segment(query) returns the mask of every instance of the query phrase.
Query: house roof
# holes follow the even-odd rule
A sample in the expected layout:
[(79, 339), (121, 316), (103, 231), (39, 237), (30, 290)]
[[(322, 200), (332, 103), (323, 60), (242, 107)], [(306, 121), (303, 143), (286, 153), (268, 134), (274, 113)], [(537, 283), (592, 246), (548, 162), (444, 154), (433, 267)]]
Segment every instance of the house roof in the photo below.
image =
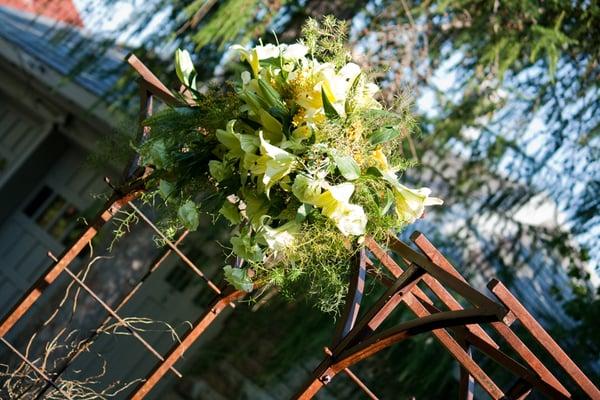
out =
[(110, 100), (109, 94), (126, 67), (124, 60), (127, 52), (123, 49), (114, 46), (111, 41), (103, 41), (89, 36), (81, 29), (65, 22), (57, 21), (42, 15), (36, 15), (28, 12), (7, 7), (0, 6), (0, 37), (13, 44), (20, 50), (35, 58), (44, 65), (54, 70), (63, 76), (71, 78), (79, 85), (97, 96)]
[(0, 6), (7, 6), (38, 15), (44, 15), (54, 20), (64, 22), (79, 27), (83, 27), (83, 22), (76, 7), (71, 0), (0, 0)]

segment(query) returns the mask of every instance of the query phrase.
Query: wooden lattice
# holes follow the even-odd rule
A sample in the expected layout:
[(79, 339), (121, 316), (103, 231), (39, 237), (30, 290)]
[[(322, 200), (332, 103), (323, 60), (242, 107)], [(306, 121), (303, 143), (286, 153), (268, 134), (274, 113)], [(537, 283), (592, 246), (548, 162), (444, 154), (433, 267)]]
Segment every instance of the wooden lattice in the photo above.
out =
[[(512, 329), (511, 325), (518, 321), (588, 397), (600, 400), (600, 391), (500, 281), (492, 280), (488, 285), (494, 300), (473, 288), (423, 234), (416, 232), (410, 238), (418, 250), (392, 236), (387, 246), (402, 259), (403, 268), (375, 241), (366, 237), (365, 248), (355, 258), (344, 310), (337, 326), (331, 347), (325, 349), (326, 356), (294, 398), (310, 399), (339, 373), (345, 373), (372, 399), (378, 398), (349, 368), (353, 365), (397, 343), (419, 334), (430, 332), (457, 361), (461, 368), (459, 398), (472, 399), (476, 382), (494, 399), (524, 399), (534, 390), (551, 398), (564, 399), (575, 398)], [(66, 365), (51, 378), (6, 339), (6, 335), (40, 297), (44, 290), (64, 272), (106, 310), (111, 318), (117, 320), (159, 360), (154, 368), (130, 395), (131, 399), (143, 399), (169, 371), (180, 377), (175, 365), (185, 352), (219, 316), (222, 311), (244, 297), (245, 293), (229, 287), (221, 287), (211, 281), (178, 247), (188, 232), (172, 243), (133, 202), (144, 189), (144, 182), (151, 172), (138, 167), (138, 159), (133, 159), (126, 169), (123, 184), (113, 187), (113, 194), (95, 219), (74, 243), (58, 257), (49, 254), (55, 261), (18, 301), (0, 320), (0, 341), (48, 383), (38, 398), (52, 388), (69, 398), (61, 389), (59, 381), (61, 374), (79, 354), (74, 354)], [(171, 253), (175, 254), (215, 292), (214, 300), (182, 338), (164, 355), (160, 354), (117, 313), (133, 296), (144, 282)], [(114, 306), (108, 305), (69, 268), (71, 264), (103, 226), (124, 206), (129, 207), (166, 242), (168, 250), (153, 262), (147, 272), (130, 292), (126, 293)], [(128, 62), (138, 72), (141, 102), (139, 137), (140, 142), (151, 132), (140, 123), (152, 112), (152, 101), (156, 98), (170, 105), (177, 105), (180, 101), (134, 56), (129, 56)], [(500, 388), (471, 356), (475, 348), (514, 375), (514, 383), (508, 388)], [(386, 291), (373, 306), (359, 315), (365, 282), (368, 274), (386, 287)], [(409, 308), (416, 318), (381, 331), (377, 328), (402, 304)], [(520, 358), (512, 358), (482, 327), (487, 325), (504, 343), (504, 347), (513, 350)], [(394, 278), (378, 273), (373, 262), (379, 262)], [(442, 310), (418, 284), (426, 287), (443, 306)], [(469, 308), (464, 308), (450, 291), (469, 302)]]

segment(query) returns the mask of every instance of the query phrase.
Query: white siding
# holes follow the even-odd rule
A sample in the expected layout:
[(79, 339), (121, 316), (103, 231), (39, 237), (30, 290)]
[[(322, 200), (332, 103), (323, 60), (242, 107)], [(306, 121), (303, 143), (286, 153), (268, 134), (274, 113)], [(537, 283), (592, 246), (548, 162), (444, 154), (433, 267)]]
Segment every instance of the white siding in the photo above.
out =
[(12, 175), (21, 164), (31, 153), (49, 132), (48, 127), (42, 126), (32, 121), (15, 109), (9, 107), (5, 99), (0, 98), (0, 186)]
[(72, 239), (78, 228), (78, 215), (93, 203), (92, 193), (101, 191), (103, 185), (100, 174), (84, 166), (86, 156), (76, 147), (70, 147), (47, 173), (37, 186), (0, 226), (0, 280), (2, 287), (0, 291), (0, 310), (5, 310), (14, 303), (17, 294), (22, 294), (41, 274), (50, 261), (46, 255), (49, 250), (58, 255)]

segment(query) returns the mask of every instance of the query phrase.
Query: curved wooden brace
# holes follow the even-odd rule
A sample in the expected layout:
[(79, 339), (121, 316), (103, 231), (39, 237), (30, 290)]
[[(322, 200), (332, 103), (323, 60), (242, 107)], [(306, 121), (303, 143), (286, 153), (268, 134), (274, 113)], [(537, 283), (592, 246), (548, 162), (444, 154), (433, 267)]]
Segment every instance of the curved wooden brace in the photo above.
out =
[(356, 344), (365, 337), (374, 332), (385, 319), (395, 308), (411, 290), (422, 276), (425, 271), (419, 267), (412, 265), (392, 284), (380, 298), (359, 321), (357, 325), (353, 328), (333, 350), (333, 354), (339, 354), (346, 349)]
[[(449, 310), (463, 310), (462, 305), (445, 289), (443, 285), (431, 276), (427, 274), (423, 276), (422, 280), (431, 290), (435, 296), (447, 306)], [(382, 247), (371, 238), (366, 238), (365, 243), (367, 247), (371, 252), (393, 276), (397, 278), (403, 271), (389, 255), (385, 251)], [(479, 336), (495, 348), (499, 348), (499, 346), (482, 328), (477, 325), (468, 325), (467, 328), (475, 334)], [(421, 233), (417, 231), (418, 235), (411, 235), (411, 237), (420, 250), (424, 252), (427, 256), (433, 262), (428, 252), (424, 250), (424, 240), (433, 247)], [(450, 267), (446, 267), (446, 264), (435, 262), (436, 265), (445, 269), (460, 279), (464, 278), (451, 266), (447, 260), (443, 259)], [(418, 287), (412, 292), (421, 299), (428, 298)], [(377, 276), (378, 280), (384, 285), (389, 287), (393, 281), (385, 278), (381, 279)], [(429, 299), (428, 303), (433, 304)], [(443, 258), (440, 253), (439, 258)]]
[(304, 400), (310, 399), (339, 372), (395, 344), (419, 334), (460, 325), (497, 321), (498, 317), (494, 311), (474, 309), (468, 310), (448, 311), (426, 316), (402, 323), (395, 327), (384, 331), (341, 353), (323, 361), (315, 371), (313, 378), (294, 398)]
[(353, 261), (353, 271), (349, 281), (349, 288), (346, 297), (344, 309), (341, 317), (336, 327), (333, 342), (333, 346), (338, 345), (341, 340), (351, 331), (355, 324), (360, 308), (361, 302), (364, 292), (366, 274), (367, 258), (365, 250), (362, 248)]
[[(468, 374), (469, 379), (464, 384), (471, 382), (471, 378), (479, 384), (492, 398), (497, 399), (504, 398), (505, 394), (502, 391), (480, 367), (472, 360), (469, 349), (464, 346), (452, 337), (446, 330), (440, 329), (432, 331), (433, 335), (460, 364), (461, 372), (464, 375)], [(422, 317), (432, 314), (423, 305), (434, 306), (432, 301), (428, 297), (419, 287), (415, 287), (411, 294), (406, 297), (405, 302), (410, 310), (418, 317)], [(398, 276), (403, 271), (384, 251), (376, 242), (367, 243), (367, 246), (380, 261), (387, 263), (385, 266), (394, 276)], [(445, 292), (439, 292), (435, 286), (430, 286), (429, 281), (438, 282), (426, 274), (423, 278), (423, 282), (427, 284), (436, 295), (454, 299), (451, 294), (446, 291), (442, 288)], [(477, 336), (479, 336), (494, 348), (500, 348), (495, 342), (489, 343), (486, 339), (487, 333), (484, 337), (473, 327), (477, 327), (484, 332), (479, 325), (466, 325), (467, 329)], [(374, 275), (382, 284), (389, 287), (394, 281), (381, 275)], [(498, 325), (503, 327), (507, 326), (500, 322), (493, 322), (492, 326)], [(463, 307), (459, 305), (459, 307), (449, 307), (450, 310), (459, 310)], [(465, 393), (468, 389), (468, 385), (464, 385)], [(463, 399), (468, 399), (468, 396), (464, 396)]]
[(374, 335), (368, 339), (346, 350), (337, 356), (332, 357), (335, 361), (332, 367), (336, 372), (340, 368), (345, 368), (373, 355), (378, 352), (411, 337), (437, 329), (441, 329), (468, 324), (497, 321), (497, 315), (492, 311), (476, 309), (467, 309), (469, 310), (446, 311), (433, 314), (405, 322)]
[[(499, 322), (495, 322), (490, 325), (521, 358), (528, 366), (544, 383), (551, 386), (553, 393), (547, 393), (549, 397), (570, 398), (571, 394), (539, 359), (506, 324)], [(456, 269), (432, 243), (420, 231), (416, 231), (411, 235), (411, 239), (415, 244), (432, 262), (460, 279), (464, 279)], [(470, 335), (478, 336), (478, 340), (484, 340), (495, 349), (499, 351), (499, 346), (493, 341), (489, 341), (489, 336), (481, 334), (482, 329), (477, 326), (466, 325)], [(448, 303), (440, 296), (439, 289), (445, 292), (444, 296), (453, 299), (453, 298), (443, 287), (440, 289), (430, 285), (425, 278), (425, 282), (432, 290), (444, 303), (452, 309)], [(423, 305), (431, 312), (437, 312), (428, 301), (420, 296), (417, 296)], [(434, 280), (437, 285), (441, 286), (438, 282)], [(477, 346), (482, 350), (482, 346)]]

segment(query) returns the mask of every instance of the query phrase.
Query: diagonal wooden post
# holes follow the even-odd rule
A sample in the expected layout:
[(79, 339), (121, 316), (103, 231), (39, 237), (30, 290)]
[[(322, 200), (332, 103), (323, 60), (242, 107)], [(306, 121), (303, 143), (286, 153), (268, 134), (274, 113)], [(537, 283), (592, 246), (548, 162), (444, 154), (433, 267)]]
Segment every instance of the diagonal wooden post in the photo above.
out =
[(123, 195), (115, 194), (108, 200), (103, 210), (92, 223), (83, 232), (72, 246), (65, 250), (54, 265), (50, 265), (38, 280), (28, 289), (11, 309), (4, 315), (0, 321), (0, 337), (4, 337), (10, 330), (25, 314), (37, 301), (48, 286), (53, 283), (64, 270), (80, 253), (97, 234), (102, 227), (125, 205), (137, 196), (140, 191), (133, 191), (128, 194)]
[(156, 366), (152, 372), (148, 375), (143, 383), (137, 387), (130, 400), (142, 400), (162, 378), (170, 368), (172, 368), (178, 360), (182, 357), (184, 353), (206, 330), (227, 307), (230, 304), (244, 297), (247, 293), (242, 291), (229, 289), (218, 295), (205, 312), (194, 324), (193, 328), (186, 333), (181, 342), (172, 348), (163, 362)]

